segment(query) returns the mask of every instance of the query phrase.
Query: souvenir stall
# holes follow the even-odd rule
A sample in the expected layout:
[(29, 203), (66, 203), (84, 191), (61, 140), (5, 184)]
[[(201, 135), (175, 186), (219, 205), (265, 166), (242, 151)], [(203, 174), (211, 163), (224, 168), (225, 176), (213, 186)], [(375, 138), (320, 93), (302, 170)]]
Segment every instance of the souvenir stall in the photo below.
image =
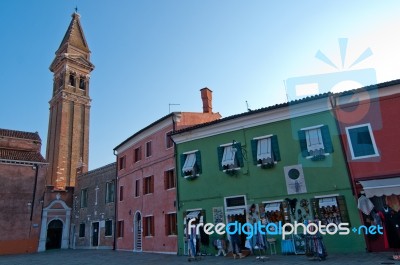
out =
[(393, 259), (400, 260), (399, 250), (400, 252), (400, 178), (391, 178), (389, 179), (378, 179), (363, 181), (359, 181), (359, 185), (356, 186), (358, 193), (358, 207), (363, 220), (364, 225), (368, 227), (372, 225), (383, 227), (383, 235), (377, 234), (367, 234), (366, 237), (367, 247), (369, 251), (377, 252), (384, 251), (389, 251), (393, 252)]

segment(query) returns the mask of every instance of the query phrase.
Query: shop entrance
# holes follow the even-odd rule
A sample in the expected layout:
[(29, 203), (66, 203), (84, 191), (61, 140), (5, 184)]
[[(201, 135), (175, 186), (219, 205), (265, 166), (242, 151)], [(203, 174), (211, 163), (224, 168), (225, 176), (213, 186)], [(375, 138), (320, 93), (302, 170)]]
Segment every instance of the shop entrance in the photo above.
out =
[(53, 220), (48, 224), (47, 235), (46, 246), (46, 250), (53, 249), (60, 249), (61, 247), (63, 225), (62, 221), (58, 220)]
[[(236, 221), (242, 225), (246, 223), (246, 211), (247, 207), (246, 200), (246, 196), (244, 195), (239, 195), (241, 196), (237, 196), (225, 197), (224, 202), (225, 200), (225, 209), (226, 223), (228, 223), (232, 220)], [(240, 241), (241, 245), (240, 247), (243, 251), (245, 249), (246, 235), (247, 234), (241, 233)]]

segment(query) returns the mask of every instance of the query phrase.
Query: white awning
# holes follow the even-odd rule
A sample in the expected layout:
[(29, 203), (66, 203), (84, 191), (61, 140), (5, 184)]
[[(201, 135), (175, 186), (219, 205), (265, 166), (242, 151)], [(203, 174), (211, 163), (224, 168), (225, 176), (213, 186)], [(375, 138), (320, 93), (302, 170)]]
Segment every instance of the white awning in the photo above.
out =
[(375, 196), (379, 197), (384, 195), (388, 196), (393, 195), (400, 195), (400, 178), (398, 177), (396, 178), (392, 178), (380, 179), (364, 181), (359, 181), (363, 187), (365, 192), (366, 197), (370, 198)]
[(244, 215), (244, 208), (241, 208), (237, 209), (229, 209), (227, 210), (227, 214), (228, 216), (235, 215)]
[(198, 218), (198, 216), (200, 212), (201, 211), (194, 211), (187, 213), (186, 218), (189, 219)]
[(281, 203), (279, 202), (275, 203), (267, 203), (265, 206), (265, 212), (271, 212), (280, 211), (280, 207)]
[(337, 202), (335, 197), (330, 197), (326, 198), (323, 198), (319, 199), (319, 206), (320, 208), (325, 207), (332, 206), (330, 207), (334, 206), (337, 206)]

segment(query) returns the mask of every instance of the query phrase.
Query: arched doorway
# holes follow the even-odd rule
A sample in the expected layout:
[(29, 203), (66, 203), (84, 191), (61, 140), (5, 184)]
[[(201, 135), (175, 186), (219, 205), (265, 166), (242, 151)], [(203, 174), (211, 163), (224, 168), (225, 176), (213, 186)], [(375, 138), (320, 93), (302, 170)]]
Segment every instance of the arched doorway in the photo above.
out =
[(63, 224), (61, 220), (53, 220), (48, 224), (47, 233), (46, 246), (46, 250), (53, 249), (60, 249), (61, 247), (62, 236), (63, 228)]
[(134, 251), (142, 251), (142, 223), (141, 214), (140, 212), (136, 212), (135, 214), (134, 223)]

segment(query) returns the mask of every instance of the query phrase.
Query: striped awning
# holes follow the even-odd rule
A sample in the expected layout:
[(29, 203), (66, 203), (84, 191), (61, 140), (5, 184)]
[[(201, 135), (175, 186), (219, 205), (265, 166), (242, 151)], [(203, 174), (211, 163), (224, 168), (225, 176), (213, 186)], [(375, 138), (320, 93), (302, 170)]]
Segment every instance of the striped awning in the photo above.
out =
[(379, 197), (384, 195), (388, 196), (393, 195), (400, 195), (400, 178), (398, 177), (396, 178), (392, 178), (380, 179), (364, 181), (359, 181), (363, 187), (365, 194), (366, 197), (369, 198), (376, 196)]
[(237, 208), (239, 209), (229, 209), (227, 210), (227, 214), (228, 216), (237, 215), (244, 215), (244, 210), (246, 209), (242, 208)]
[(186, 216), (187, 220), (188, 219), (198, 218), (198, 216), (200, 213), (200, 211), (191, 211), (193, 212), (188, 212)]

